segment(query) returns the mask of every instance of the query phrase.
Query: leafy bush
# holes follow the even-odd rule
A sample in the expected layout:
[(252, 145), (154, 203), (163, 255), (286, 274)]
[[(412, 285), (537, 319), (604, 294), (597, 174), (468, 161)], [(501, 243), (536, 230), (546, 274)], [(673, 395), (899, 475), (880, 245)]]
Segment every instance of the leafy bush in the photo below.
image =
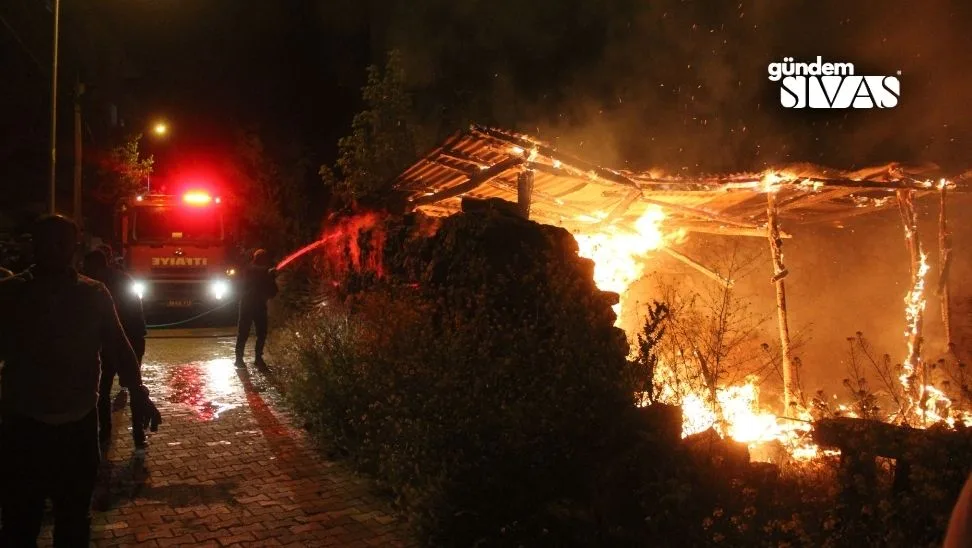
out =
[(417, 289), (399, 278), (372, 284), (294, 321), (277, 349), (288, 365), (288, 392), (295, 408), (317, 432), (338, 443), (356, 462), (397, 496), (425, 540), (437, 545), (513, 543), (541, 539), (561, 545), (593, 540), (597, 528), (589, 503), (606, 456), (620, 451), (633, 403), (633, 392), (625, 381), (626, 345), (622, 334), (614, 328), (611, 301), (594, 287), (588, 262), (578, 258), (569, 234), (493, 212), (481, 215), (458, 215), (446, 221), (433, 238), (426, 238), (424, 269), (389, 264), (389, 270), (421, 272)]
[(133, 196), (142, 193), (146, 190), (148, 179), (153, 170), (154, 160), (152, 156), (144, 157), (139, 149), (142, 137), (140, 133), (127, 138), (110, 150), (106, 157), (102, 159), (99, 169), (99, 181), (94, 191), (94, 196), (99, 200), (114, 207), (118, 200)]

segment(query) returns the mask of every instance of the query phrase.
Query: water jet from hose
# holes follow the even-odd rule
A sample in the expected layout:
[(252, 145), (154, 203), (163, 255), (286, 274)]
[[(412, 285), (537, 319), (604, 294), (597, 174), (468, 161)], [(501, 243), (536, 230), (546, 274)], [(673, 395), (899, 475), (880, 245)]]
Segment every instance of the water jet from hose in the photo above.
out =
[(292, 262), (307, 253), (321, 246), (326, 242), (327, 238), (323, 238), (319, 240), (306, 245), (292, 253), (283, 259), (276, 265), (275, 270), (280, 270), (284, 268)]

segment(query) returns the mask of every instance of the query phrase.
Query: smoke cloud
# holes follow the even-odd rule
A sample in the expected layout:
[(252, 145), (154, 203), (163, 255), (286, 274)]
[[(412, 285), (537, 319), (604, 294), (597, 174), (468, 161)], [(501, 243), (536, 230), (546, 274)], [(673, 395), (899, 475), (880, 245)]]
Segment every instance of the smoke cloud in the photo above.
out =
[[(968, 147), (972, 138), (972, 118), (965, 115), (972, 90), (972, 32), (972, 4), (827, 0), (814, 2), (711, 2), (684, 0), (601, 0), (471, 1), (431, 0), (420, 4), (400, 0), (368, 3), (366, 15), (375, 62), (390, 48), (402, 51), (422, 116), (443, 135), (474, 121), (534, 134), (565, 150), (607, 166), (634, 169), (660, 168), (685, 174), (755, 170), (784, 163), (809, 162), (849, 169), (891, 162), (936, 163), (949, 172), (969, 169)], [(861, 330), (877, 350), (900, 362), (904, 352), (904, 297), (911, 283), (903, 230), (895, 211), (848, 221), (845, 227), (783, 227), (796, 237), (785, 244), (792, 328), (810, 337), (800, 354), (805, 365), (805, 387), (840, 390), (844, 339)], [(819, 55), (826, 61), (854, 63), (857, 75), (898, 75), (902, 94), (897, 108), (880, 110), (787, 110), (780, 106), (779, 83), (768, 81), (767, 64), (789, 57), (811, 62)], [(954, 280), (969, 272), (972, 225), (960, 211), (972, 203), (953, 198)], [(769, 258), (742, 286), (761, 313), (776, 315)], [(919, 204), (923, 222), (923, 239), (930, 263), (929, 286), (937, 285), (937, 209), (934, 201)], [(932, 290), (926, 316), (930, 355), (941, 349), (940, 312)], [(953, 300), (957, 310), (972, 309), (967, 291), (957, 287)], [(707, 239), (695, 238), (688, 250), (704, 260)], [(774, 315), (766, 339), (775, 342)], [(747, 245), (766, 247), (766, 242), (753, 238)], [(959, 314), (953, 321), (959, 325), (972, 322)], [(680, 268), (659, 262), (658, 269)]]
[[(656, 167), (693, 172), (732, 171), (788, 162), (810, 161), (848, 168), (889, 161), (936, 162), (948, 168), (964, 168), (962, 152), (972, 135), (972, 122), (961, 115), (972, 87), (972, 78), (965, 69), (972, 54), (972, 36), (965, 29), (972, 16), (972, 6), (963, 3), (863, 2), (756, 2), (541, 0), (527, 3), (509, 0), (455, 2), (431, 0), (419, 3), (399, 1), (374, 2), (358, 11), (370, 31), (374, 59), (379, 62), (387, 49), (396, 48), (404, 52), (412, 82), (428, 121), (437, 120), (446, 131), (473, 120), (540, 134), (568, 150), (608, 164), (637, 168)], [(767, 65), (788, 56), (808, 61), (820, 55), (826, 60), (854, 63), (858, 74), (901, 75), (901, 102), (895, 110), (787, 111), (779, 106), (779, 84), (767, 80)], [(337, 6), (322, 10), (322, 18), (337, 13), (346, 25), (348, 10)]]

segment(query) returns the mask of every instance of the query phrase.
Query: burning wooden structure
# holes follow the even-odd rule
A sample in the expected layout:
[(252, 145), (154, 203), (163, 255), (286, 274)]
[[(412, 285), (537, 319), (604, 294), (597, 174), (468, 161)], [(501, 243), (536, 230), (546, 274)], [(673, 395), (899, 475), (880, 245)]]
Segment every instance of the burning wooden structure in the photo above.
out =
[[(908, 341), (909, 349), (901, 382), (914, 392), (915, 409), (924, 414), (926, 373), (920, 358), (920, 348), (925, 281), (928, 265), (918, 236), (914, 200), (927, 195), (940, 195), (940, 253), (943, 257), (939, 274), (945, 324), (948, 332), (948, 255), (950, 248), (944, 198), (947, 191), (969, 191), (970, 175), (940, 173), (934, 166), (885, 165), (848, 172), (809, 164), (788, 165), (760, 172), (691, 177), (654, 171), (637, 172), (604, 168), (565, 153), (530, 136), (474, 125), (452, 136), (400, 175), (395, 186), (407, 196), (409, 207), (436, 217), (459, 212), (463, 197), (482, 199), (498, 198), (517, 204), (521, 215), (537, 222), (563, 227), (576, 235), (583, 254), (586, 241), (605, 233), (642, 243), (640, 251), (659, 250), (724, 284), (732, 282), (672, 248), (672, 234), (701, 233), (731, 236), (766, 238), (773, 262), (783, 371), (784, 413), (789, 415), (793, 386), (786, 301), (784, 247), (786, 225), (830, 223), (894, 207), (900, 209), (911, 259), (912, 289), (907, 298)], [(637, 275), (618, 280), (597, 280), (608, 290), (622, 293)]]
[[(933, 166), (913, 167), (892, 164), (849, 172), (800, 163), (758, 173), (742, 173), (704, 177), (686, 177), (658, 172), (633, 172), (603, 168), (560, 152), (550, 146), (527, 136), (476, 126), (453, 136), (404, 172), (398, 179), (397, 187), (408, 194), (411, 205), (433, 215), (446, 215), (459, 211), (460, 197), (499, 198), (521, 204), (523, 211), (539, 222), (587, 232), (599, 225), (632, 223), (652, 205), (663, 207), (670, 222), (690, 232), (765, 237), (773, 209), (781, 222), (807, 224), (837, 221), (896, 205), (896, 192), (925, 194), (938, 192), (940, 177)], [(948, 187), (966, 189), (963, 177), (958, 177)], [(767, 208), (767, 193), (775, 195), (775, 207)]]
[[(924, 276), (913, 206), (915, 198), (952, 189), (966, 190), (963, 176), (948, 183), (933, 166), (911, 167), (892, 164), (849, 172), (800, 163), (758, 173), (741, 173), (702, 177), (686, 177), (658, 172), (635, 172), (603, 168), (564, 153), (531, 137), (490, 128), (474, 126), (453, 136), (400, 175), (396, 186), (407, 194), (410, 206), (432, 215), (447, 215), (459, 211), (462, 197), (499, 198), (518, 204), (523, 215), (538, 222), (562, 227), (580, 236), (612, 227), (633, 232), (635, 223), (653, 209), (664, 211), (664, 224), (688, 232), (768, 238), (775, 268), (773, 280), (778, 298), (780, 336), (784, 357), (789, 358), (783, 242), (788, 236), (780, 225), (834, 222), (896, 206), (901, 208), (912, 257), (912, 276)], [(711, 276), (724, 281), (703, 266), (666, 246), (662, 250)], [(943, 205), (941, 221), (943, 251), (949, 245)], [(947, 296), (947, 260), (941, 280)], [(783, 383), (789, 389), (789, 377)]]

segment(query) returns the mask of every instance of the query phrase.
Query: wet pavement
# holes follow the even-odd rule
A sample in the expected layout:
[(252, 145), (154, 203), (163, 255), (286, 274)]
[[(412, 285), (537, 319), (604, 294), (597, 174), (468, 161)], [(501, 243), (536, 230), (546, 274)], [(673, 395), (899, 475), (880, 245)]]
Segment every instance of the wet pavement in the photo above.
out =
[[(165, 420), (157, 433), (149, 433), (149, 450), (143, 462), (134, 457), (127, 404), (116, 396), (113, 441), (95, 497), (93, 535), (96, 546), (399, 546), (407, 537), (401, 520), (392, 514), (385, 499), (375, 493), (369, 481), (352, 473), (345, 463), (329, 461), (291, 420), (267, 377), (254, 369), (251, 358), (245, 371), (236, 369), (233, 362), (233, 339), (216, 330), (180, 330), (154, 334), (148, 342), (142, 376)], [(42, 545), (50, 545), (50, 525), (43, 532)]]

